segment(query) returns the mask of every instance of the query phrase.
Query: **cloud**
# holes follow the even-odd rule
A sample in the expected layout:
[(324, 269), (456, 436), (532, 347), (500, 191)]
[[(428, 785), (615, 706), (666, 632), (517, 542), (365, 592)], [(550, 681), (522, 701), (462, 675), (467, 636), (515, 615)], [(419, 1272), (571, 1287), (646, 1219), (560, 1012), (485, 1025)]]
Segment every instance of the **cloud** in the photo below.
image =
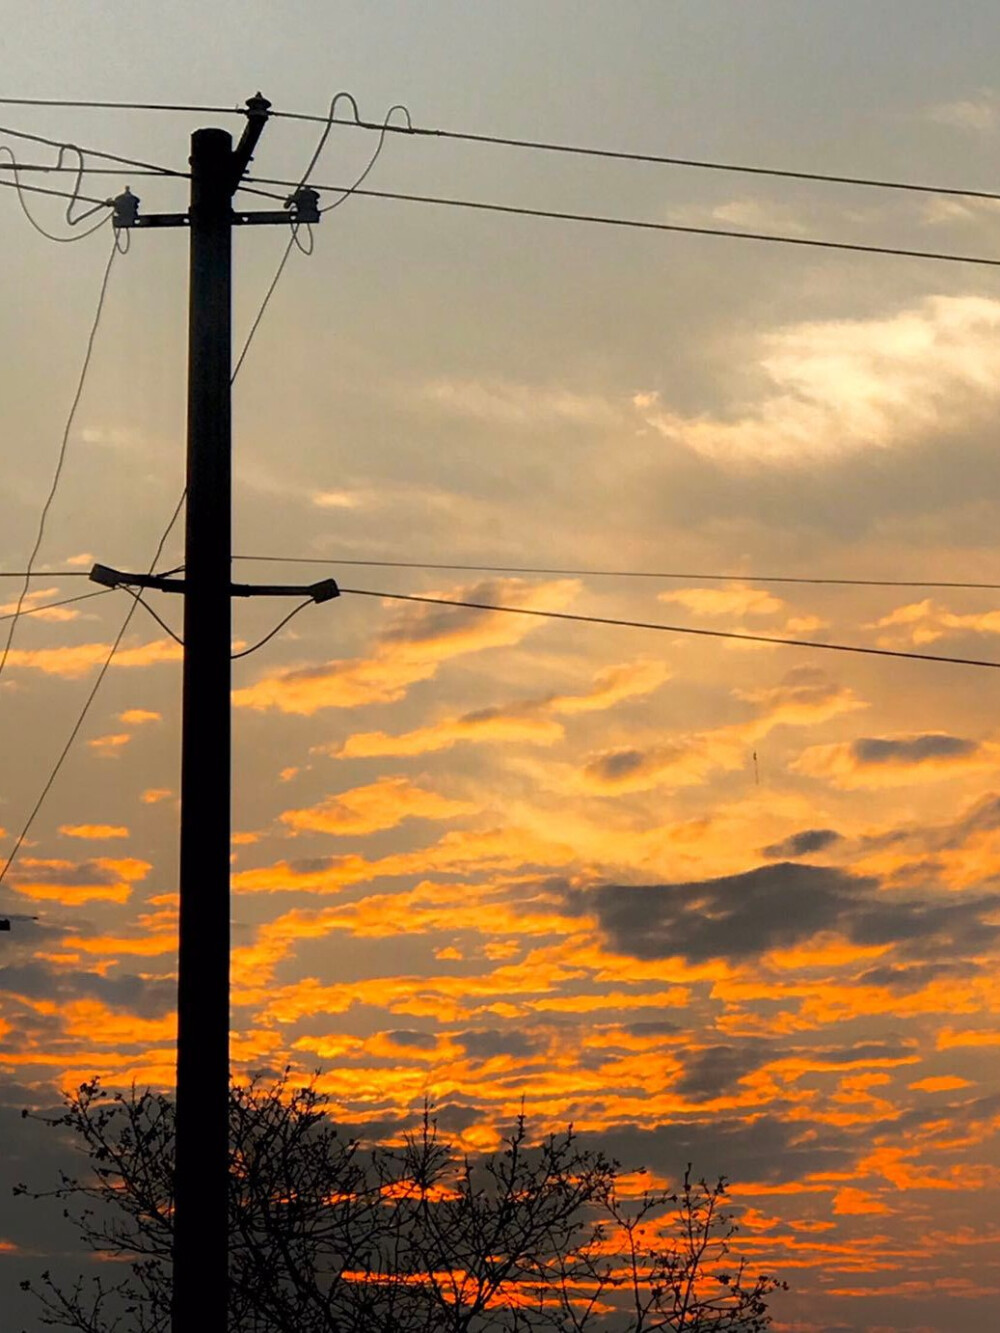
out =
[(17, 862), (8, 877), (8, 882), (18, 893), (35, 900), (48, 900), (71, 906), (93, 901), (126, 902), (130, 897), (132, 884), (145, 878), (152, 867), (150, 863), (133, 858), (98, 858), (81, 862), (26, 857)]
[(769, 858), (782, 860), (793, 859), (817, 853), (842, 840), (842, 835), (832, 829), (807, 829), (791, 835), (785, 839), (762, 849), (761, 854)]
[(80, 825), (62, 825), (59, 829), (60, 834), (70, 837), (97, 840), (129, 838), (130, 830), (125, 826), (101, 824), (82, 824)]
[(170, 789), (156, 788), (151, 788), (143, 791), (140, 798), (143, 804), (156, 804), (171, 797), (173, 793)]
[(688, 733), (656, 745), (618, 747), (591, 755), (577, 778), (577, 785), (589, 793), (610, 794), (647, 790), (660, 785), (679, 787), (702, 784), (714, 770), (736, 771), (749, 764), (754, 746), (779, 725), (810, 726), (865, 706), (851, 690), (835, 683), (821, 669), (799, 668), (788, 673), (776, 686), (752, 691), (733, 690), (734, 697), (755, 706), (756, 716), (746, 722), (699, 732)]
[(769, 616), (777, 614), (786, 609), (786, 602), (765, 591), (738, 583), (720, 587), (699, 587), (658, 593), (658, 600), (665, 603), (680, 605), (698, 616)]
[(865, 628), (890, 631), (879, 635), (877, 641), (882, 647), (925, 646), (946, 637), (955, 637), (965, 634), (1000, 634), (1000, 611), (992, 611), (963, 614), (954, 613), (930, 598), (896, 608), (889, 614), (870, 624)]
[(759, 232), (779, 232), (796, 235), (805, 235), (808, 229), (792, 209), (769, 200), (746, 196), (726, 201), (713, 207), (685, 206), (668, 209), (667, 217), (672, 224), (684, 226), (703, 226), (713, 224)]
[[(265, 676), (255, 684), (233, 692), (235, 706), (308, 715), (326, 708), (350, 708), (365, 704), (394, 702), (404, 697), (411, 684), (431, 679), (445, 661), (470, 653), (517, 644), (542, 622), (531, 617), (445, 606), (416, 604), (396, 613), (376, 641), (372, 654), (366, 658), (339, 660)], [(498, 579), (428, 595), (541, 610), (558, 610), (568, 603), (580, 585), (570, 579), (539, 583), (516, 579)]]
[(158, 712), (134, 707), (119, 714), (120, 721), (127, 725), (134, 726), (161, 720), (163, 716)]
[(924, 115), (933, 122), (978, 135), (987, 135), (995, 132), (1000, 124), (1000, 96), (992, 89), (982, 89), (972, 97), (934, 104), (925, 110)]
[(634, 406), (648, 427), (694, 453), (724, 463), (771, 465), (815, 463), (861, 452), (901, 448), (919, 442), (938, 430), (951, 434), (986, 414), (995, 404), (1000, 390), (1000, 301), (976, 296), (931, 296), (916, 305), (883, 318), (807, 322), (782, 328), (761, 337), (757, 362), (764, 386), (758, 396), (736, 408), (730, 416), (686, 416), (663, 404), (654, 392), (635, 396)]
[(790, 766), (793, 771), (812, 777), (829, 779), (835, 787), (847, 790), (863, 787), (903, 785), (914, 782), (936, 780), (971, 771), (993, 768), (997, 761), (997, 747), (991, 743), (980, 742), (943, 733), (921, 733), (892, 737), (860, 737), (852, 741), (809, 747)]
[(130, 743), (132, 737), (130, 733), (116, 733), (94, 738), (87, 742), (88, 746), (107, 757), (112, 757), (121, 749)]
[(522, 429), (554, 426), (566, 423), (597, 428), (611, 428), (621, 424), (623, 413), (601, 396), (577, 393), (561, 387), (545, 387), (499, 380), (487, 381), (439, 379), (425, 386), (422, 393), (425, 401), (450, 414)]
[(670, 669), (662, 661), (639, 661), (605, 669), (597, 674), (591, 689), (581, 694), (554, 694), (512, 705), (481, 709), (437, 722), (401, 735), (391, 735), (383, 732), (361, 733), (350, 736), (342, 745), (327, 748), (326, 752), (342, 758), (383, 755), (415, 755), (440, 751), (461, 743), (515, 742), (546, 745), (556, 742), (564, 736), (564, 728), (553, 716), (575, 715), (610, 709), (620, 702), (650, 694), (671, 677)]
[[(45, 603), (59, 597), (60, 589), (54, 586), (49, 588), (32, 590), (26, 593), (21, 601), (21, 611), (25, 613), (30, 612), (35, 619), (58, 622), (68, 621), (76, 619), (80, 613), (74, 608), (62, 606), (41, 609)], [(13, 616), (18, 610), (18, 600), (0, 604), (0, 615)]]
[(394, 827), (408, 818), (447, 820), (476, 812), (477, 807), (467, 802), (452, 800), (414, 785), (405, 777), (391, 776), (327, 799), (312, 807), (284, 811), (279, 818), (295, 831), (314, 831), (339, 835), (361, 835)]
[(713, 959), (739, 960), (794, 946), (826, 933), (837, 933), (852, 943), (865, 946), (933, 941), (941, 951), (979, 950), (1000, 933), (988, 920), (997, 907), (997, 898), (936, 903), (880, 897), (876, 880), (854, 876), (835, 868), (782, 862), (719, 879), (655, 885), (605, 885), (589, 891), (569, 890), (568, 902), (582, 913), (592, 914), (615, 950), (642, 959), (683, 957), (695, 963)]
[[(87, 643), (76, 645), (45, 649), (11, 649), (8, 655), (8, 666), (29, 668), (68, 679), (79, 678), (105, 662), (111, 651), (111, 643)], [(137, 668), (182, 660), (183, 648), (171, 639), (153, 641), (133, 648), (120, 648), (112, 659), (112, 666), (120, 668)]]

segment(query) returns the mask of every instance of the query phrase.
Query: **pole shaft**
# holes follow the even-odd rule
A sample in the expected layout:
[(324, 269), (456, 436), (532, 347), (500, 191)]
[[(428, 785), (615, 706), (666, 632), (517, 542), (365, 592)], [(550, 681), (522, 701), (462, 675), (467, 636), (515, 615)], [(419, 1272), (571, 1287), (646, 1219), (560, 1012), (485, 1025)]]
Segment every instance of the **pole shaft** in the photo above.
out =
[(180, 892), (173, 1333), (225, 1333), (227, 1322), (230, 874), (230, 845), (231, 271), (232, 140), (226, 130), (202, 129), (192, 135), (187, 488), (181, 801)]

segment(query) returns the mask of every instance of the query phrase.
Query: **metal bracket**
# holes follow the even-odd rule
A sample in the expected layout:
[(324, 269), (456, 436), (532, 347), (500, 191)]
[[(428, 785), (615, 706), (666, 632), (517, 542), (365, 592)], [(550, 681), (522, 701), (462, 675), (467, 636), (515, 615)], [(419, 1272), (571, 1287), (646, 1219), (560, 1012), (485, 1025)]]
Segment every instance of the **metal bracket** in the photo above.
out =
[[(100, 564), (95, 564), (90, 571), (89, 580), (109, 588), (128, 587), (150, 588), (163, 592), (185, 594), (188, 581), (159, 575), (128, 573)], [(330, 578), (308, 585), (258, 585), (233, 583), (229, 586), (232, 597), (276, 596), (295, 596), (308, 597), (318, 604), (334, 599), (341, 594), (335, 579)]]

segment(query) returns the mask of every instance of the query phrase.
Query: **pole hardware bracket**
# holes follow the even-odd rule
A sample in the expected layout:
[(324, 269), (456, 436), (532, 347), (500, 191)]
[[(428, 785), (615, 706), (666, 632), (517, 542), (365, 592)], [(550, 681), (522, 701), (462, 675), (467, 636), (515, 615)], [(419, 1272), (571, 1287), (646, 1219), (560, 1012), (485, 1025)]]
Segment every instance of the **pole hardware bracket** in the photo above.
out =
[[(161, 575), (145, 574), (123, 572), (101, 564), (95, 564), (90, 571), (89, 580), (109, 588), (127, 587), (149, 588), (164, 592), (185, 594), (188, 581)], [(335, 579), (330, 578), (308, 585), (260, 585), (231, 583), (230, 588), (231, 596), (248, 598), (258, 596), (297, 596), (310, 598), (317, 604), (332, 600), (341, 594)]]

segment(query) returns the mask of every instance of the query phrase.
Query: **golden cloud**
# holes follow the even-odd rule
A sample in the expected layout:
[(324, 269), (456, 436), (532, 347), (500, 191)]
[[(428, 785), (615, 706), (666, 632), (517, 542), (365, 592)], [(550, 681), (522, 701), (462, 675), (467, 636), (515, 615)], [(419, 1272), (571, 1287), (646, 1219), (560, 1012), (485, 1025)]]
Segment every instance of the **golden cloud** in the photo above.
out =
[[(89, 643), (46, 649), (11, 649), (7, 659), (9, 667), (23, 667), (68, 679), (75, 679), (104, 664), (111, 650), (111, 643)], [(183, 648), (171, 639), (153, 641), (133, 648), (120, 648), (112, 659), (112, 666), (120, 668), (138, 668), (182, 660)]]
[[(416, 603), (402, 611), (396, 610), (388, 627), (380, 633), (370, 657), (335, 661), (273, 674), (233, 693), (235, 706), (305, 715), (327, 708), (351, 708), (366, 704), (399, 701), (412, 684), (432, 678), (444, 662), (463, 655), (516, 644), (541, 623), (531, 617)], [(427, 595), (556, 611), (566, 605), (580, 586), (573, 580), (534, 583), (517, 579), (495, 579), (475, 585)]]
[(316, 831), (339, 835), (361, 835), (394, 827), (407, 818), (444, 820), (474, 813), (478, 807), (467, 802), (452, 800), (414, 785), (405, 776), (382, 777), (373, 784), (355, 788), (310, 807), (285, 811), (280, 816), (281, 821), (298, 831)]
[(772, 616), (785, 610), (787, 605), (784, 601), (763, 590), (736, 582), (729, 585), (712, 587), (695, 587), (658, 593), (658, 600), (665, 603), (679, 605), (696, 615), (713, 617), (718, 616)]
[(383, 732), (361, 733), (351, 736), (339, 747), (330, 747), (325, 751), (339, 757), (368, 757), (380, 755), (413, 755), (441, 751), (463, 742), (516, 742), (546, 745), (562, 739), (565, 730), (551, 715), (575, 715), (608, 709), (625, 700), (650, 694), (670, 678), (670, 671), (664, 662), (642, 660), (608, 668), (598, 673), (590, 690), (580, 694), (558, 694), (503, 707), (481, 709), (461, 716), (448, 718), (410, 732), (394, 736)]
[(991, 742), (978, 742), (942, 733), (897, 734), (887, 737), (863, 737), (851, 741), (811, 747), (805, 750), (790, 766), (793, 771), (812, 777), (827, 779), (835, 787), (846, 790), (873, 787), (890, 787), (937, 780), (996, 768), (1000, 747)]

